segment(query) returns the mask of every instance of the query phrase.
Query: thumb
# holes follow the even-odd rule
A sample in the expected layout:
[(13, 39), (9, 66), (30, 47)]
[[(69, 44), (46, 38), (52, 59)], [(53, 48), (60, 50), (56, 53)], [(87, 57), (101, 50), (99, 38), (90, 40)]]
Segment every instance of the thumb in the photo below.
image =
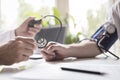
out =
[(28, 24), (30, 21), (35, 19), (35, 17), (30, 17), (26, 19), (21, 25), (22, 28), (25, 27), (27, 28), (28, 26)]

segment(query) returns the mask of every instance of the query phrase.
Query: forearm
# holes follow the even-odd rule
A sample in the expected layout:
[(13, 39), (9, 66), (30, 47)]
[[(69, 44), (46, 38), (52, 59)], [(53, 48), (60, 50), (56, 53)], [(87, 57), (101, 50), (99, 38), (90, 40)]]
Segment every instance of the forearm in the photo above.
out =
[(84, 41), (80, 42), (82, 43), (69, 45), (69, 49), (67, 54), (72, 57), (82, 57), (80, 58), (84, 57), (82, 58), (87, 57), (94, 57), (100, 54), (101, 53), (97, 46), (96, 42), (87, 40)]
[(9, 42), (4, 43), (6, 44), (0, 45), (0, 58), (1, 56), (1, 55), (6, 53), (6, 51), (10, 52), (8, 50), (9, 46)]

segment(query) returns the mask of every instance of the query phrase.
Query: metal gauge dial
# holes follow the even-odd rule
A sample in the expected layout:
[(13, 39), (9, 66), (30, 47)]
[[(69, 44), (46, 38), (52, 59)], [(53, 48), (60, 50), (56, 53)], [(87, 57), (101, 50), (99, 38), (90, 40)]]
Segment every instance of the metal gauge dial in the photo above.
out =
[(115, 28), (113, 24), (110, 24), (108, 23), (104, 25), (106, 31), (110, 34), (114, 33), (115, 32)]

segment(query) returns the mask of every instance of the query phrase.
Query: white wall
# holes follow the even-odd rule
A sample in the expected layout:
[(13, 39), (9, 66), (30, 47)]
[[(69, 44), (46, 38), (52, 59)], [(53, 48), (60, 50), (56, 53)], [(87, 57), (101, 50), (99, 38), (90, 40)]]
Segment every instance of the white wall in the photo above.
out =
[(56, 5), (59, 10), (61, 13), (64, 18), (66, 15), (66, 13), (70, 12), (69, 11), (69, 0), (54, 0), (56, 1)]

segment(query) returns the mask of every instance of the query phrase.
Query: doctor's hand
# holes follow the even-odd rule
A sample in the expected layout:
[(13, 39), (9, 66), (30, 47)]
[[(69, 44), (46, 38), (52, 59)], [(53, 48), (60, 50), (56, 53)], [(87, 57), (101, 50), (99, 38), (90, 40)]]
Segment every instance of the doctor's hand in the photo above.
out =
[(36, 19), (34, 17), (30, 17), (24, 21), (15, 31), (15, 35), (18, 36), (30, 37), (34, 37), (41, 29), (41, 24), (35, 24), (34, 27), (29, 27), (28, 24), (30, 21)]
[(16, 37), (16, 39), (14, 40), (12, 40), (5, 44), (1, 46), (0, 47), (0, 65), (10, 65), (14, 63), (19, 63), (17, 62), (25, 61), (29, 59), (29, 55), (30, 57), (33, 53), (34, 49), (36, 49), (36, 41), (35, 43), (34, 39), (30, 38), (26, 37), (28, 38), (22, 37)]
[(61, 60), (68, 57), (69, 51), (69, 49), (67, 45), (64, 45), (59, 43), (53, 42), (49, 42), (45, 48), (41, 49), (41, 53), (43, 57), (43, 59), (44, 57), (46, 61), (59, 60)]

